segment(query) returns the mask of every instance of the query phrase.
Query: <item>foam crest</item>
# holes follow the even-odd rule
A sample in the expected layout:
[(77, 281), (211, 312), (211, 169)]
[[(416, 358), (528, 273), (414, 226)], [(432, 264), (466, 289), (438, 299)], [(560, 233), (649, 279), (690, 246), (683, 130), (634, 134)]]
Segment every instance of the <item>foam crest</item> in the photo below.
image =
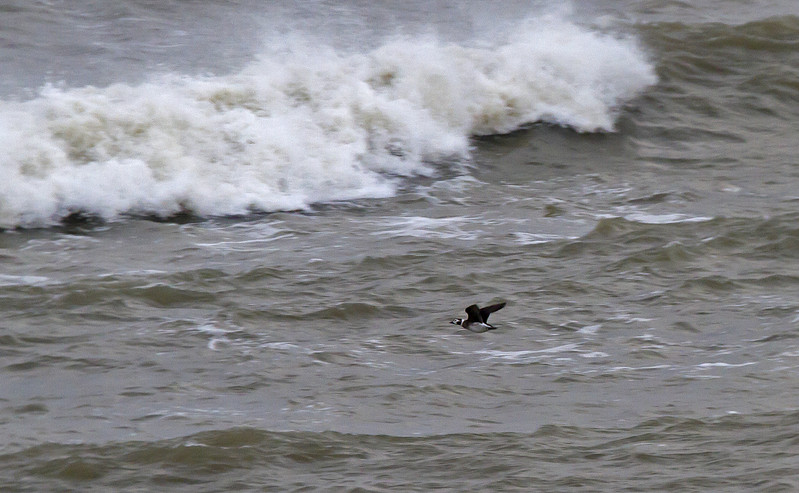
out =
[(127, 214), (167, 216), (186, 210), (204, 216), (245, 214), (249, 212), (302, 209), (319, 202), (391, 196), (402, 176), (434, 174), (431, 164), (450, 159), (468, 159), (470, 136), (507, 132), (529, 122), (543, 121), (570, 126), (579, 131), (611, 131), (618, 107), (655, 80), (651, 66), (633, 42), (590, 31), (561, 20), (550, 19), (527, 23), (500, 44), (474, 47), (443, 43), (434, 39), (394, 40), (366, 53), (346, 54), (306, 42), (294, 43), (287, 49), (265, 53), (238, 74), (200, 77), (165, 76), (140, 85), (116, 84), (105, 88), (45, 88), (32, 101), (0, 103), (0, 227), (49, 225), (76, 211), (111, 219)]

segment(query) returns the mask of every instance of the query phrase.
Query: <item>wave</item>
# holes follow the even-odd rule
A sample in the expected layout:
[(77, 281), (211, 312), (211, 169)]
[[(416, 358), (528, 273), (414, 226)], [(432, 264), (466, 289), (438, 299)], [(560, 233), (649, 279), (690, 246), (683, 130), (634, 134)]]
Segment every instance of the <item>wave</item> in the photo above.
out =
[(652, 33), (661, 38), (663, 42), (669, 42), (676, 48), (690, 49), (695, 48), (703, 50), (713, 49), (748, 50), (766, 53), (795, 53), (799, 44), (799, 15), (783, 15), (764, 18), (744, 23), (701, 22), (692, 23), (667, 22), (642, 25), (641, 28)]
[(611, 131), (620, 106), (657, 80), (652, 67), (635, 41), (595, 32), (558, 18), (527, 21), (498, 44), (470, 46), (446, 43), (433, 38), (395, 39), (365, 53), (342, 53), (299, 36), (279, 49), (266, 50), (243, 70), (224, 76), (189, 77), (173, 74), (154, 78), (144, 84), (73, 88), (47, 86), (29, 101), (0, 101), (0, 142), (5, 151), (0, 161), (0, 228), (52, 225), (76, 212), (111, 220), (130, 213), (166, 217), (183, 212), (204, 216), (247, 214), (251, 212), (304, 209), (315, 203), (391, 196), (403, 176), (434, 175), (433, 163), (468, 159), (471, 136), (509, 132), (527, 123), (542, 121), (571, 127), (580, 132)]
[[(77, 484), (92, 490), (130, 491), (175, 489), (208, 491), (257, 490), (441, 490), (550, 491), (624, 490), (649, 491), (662, 490), (665, 483), (688, 491), (698, 484), (708, 485), (714, 490), (738, 490), (749, 483), (748, 491), (786, 490), (780, 486), (794, 485), (794, 455), (785, 451), (796, 442), (797, 410), (789, 409), (756, 413), (721, 410), (715, 417), (695, 413), (689, 417), (658, 415), (645, 421), (623, 422), (616, 427), (545, 424), (530, 431), (404, 435), (295, 431), (272, 431), (250, 426), (214, 429), (184, 436), (154, 440), (141, 439), (103, 443), (48, 443), (10, 449), (0, 456), (0, 478), (10, 491), (41, 491), (64, 490)], [(39, 406), (15, 409), (17, 413), (41, 413), (47, 410)], [(479, 453), (479, 461), (463, 460)], [(574, 485), (590, 485), (596, 488), (581, 488)]]

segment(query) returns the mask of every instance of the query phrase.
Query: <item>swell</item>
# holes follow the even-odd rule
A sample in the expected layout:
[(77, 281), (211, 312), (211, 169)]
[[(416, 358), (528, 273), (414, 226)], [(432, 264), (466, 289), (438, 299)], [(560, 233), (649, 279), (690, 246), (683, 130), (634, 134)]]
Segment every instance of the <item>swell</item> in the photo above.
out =
[(597, 290), (612, 283), (617, 293), (624, 285), (631, 296), (646, 304), (658, 306), (675, 305), (685, 308), (705, 302), (758, 305), (753, 301), (769, 299), (786, 313), (767, 312), (784, 320), (792, 319), (797, 306), (793, 296), (799, 288), (799, 272), (789, 259), (795, 258), (799, 249), (796, 214), (790, 213), (767, 218), (746, 217), (708, 218), (702, 221), (681, 221), (663, 224), (645, 223), (633, 220), (636, 216), (601, 219), (589, 233), (577, 239), (559, 242), (546, 254), (565, 262), (584, 264), (589, 270), (592, 282), (588, 283), (581, 279), (572, 279), (570, 284), (546, 288), (567, 299), (585, 290)]
[(642, 138), (641, 155), (649, 159), (690, 166), (724, 165), (745, 156), (760, 159), (766, 156), (786, 165), (791, 164), (783, 143), (792, 141), (790, 125), (799, 115), (799, 49), (799, 16), (780, 16), (742, 24), (671, 22), (640, 24), (635, 28), (647, 45), (657, 53), (658, 62), (656, 70), (659, 77), (657, 89), (646, 93), (640, 105), (641, 113), (633, 116), (637, 126), (635, 130)]
[(738, 50), (755, 50), (766, 53), (786, 53), (793, 54), (799, 46), (799, 16), (788, 15), (767, 18), (742, 24), (729, 24), (714, 22), (707, 23), (667, 22), (642, 24), (638, 26), (639, 32), (646, 35), (649, 40), (655, 41), (658, 45), (679, 48), (683, 51), (721, 50), (725, 49)]
[(795, 428), (799, 419), (795, 411), (699, 418), (664, 416), (644, 421), (631, 427), (593, 428), (549, 424), (531, 433), (459, 434), (415, 437), (345, 434), (333, 432), (276, 432), (247, 427), (204, 432), (180, 438), (151, 441), (134, 441), (105, 444), (44, 444), (0, 455), (1, 477), (9, 491), (29, 491), (33, 488), (91, 489), (112, 488), (116, 491), (165, 488), (198, 491), (272, 488), (287, 491), (359, 489), (421, 491), (442, 488), (524, 491), (534, 488), (568, 489), (572, 491), (689, 489), (702, 488), (765, 491), (792, 483), (793, 472), (791, 448), (796, 446)]
[(655, 23), (638, 25), (638, 31), (650, 45), (661, 53), (658, 69), (658, 73), (667, 85), (673, 79), (694, 83), (711, 84), (717, 89), (724, 91), (726, 86), (731, 86), (749, 93), (761, 93), (784, 100), (799, 101), (799, 90), (797, 64), (799, 60), (799, 17), (789, 15), (769, 18), (742, 24), (706, 23)]

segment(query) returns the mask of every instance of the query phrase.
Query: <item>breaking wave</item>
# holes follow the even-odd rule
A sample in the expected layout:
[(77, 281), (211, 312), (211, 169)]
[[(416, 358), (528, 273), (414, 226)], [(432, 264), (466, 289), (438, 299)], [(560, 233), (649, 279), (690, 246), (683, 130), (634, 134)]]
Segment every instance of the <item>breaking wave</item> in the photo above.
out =
[(204, 216), (245, 214), (249, 212), (302, 209), (319, 202), (391, 196), (403, 176), (434, 174), (430, 164), (450, 159), (468, 159), (470, 136), (509, 132), (527, 123), (541, 121), (571, 127), (580, 132), (611, 131), (620, 106), (657, 80), (651, 65), (635, 41), (599, 33), (563, 20), (551, 18), (527, 22), (500, 43), (465, 46), (429, 39), (394, 39), (366, 53), (341, 53), (329, 47), (297, 39), (281, 49), (267, 50), (240, 72), (222, 76), (160, 76), (140, 85), (116, 84), (106, 87), (71, 88), (48, 86), (28, 101), (0, 101), (0, 144), (5, 151), (0, 159), (0, 227), (46, 226), (76, 212), (111, 220), (128, 213), (166, 217), (185, 211)]

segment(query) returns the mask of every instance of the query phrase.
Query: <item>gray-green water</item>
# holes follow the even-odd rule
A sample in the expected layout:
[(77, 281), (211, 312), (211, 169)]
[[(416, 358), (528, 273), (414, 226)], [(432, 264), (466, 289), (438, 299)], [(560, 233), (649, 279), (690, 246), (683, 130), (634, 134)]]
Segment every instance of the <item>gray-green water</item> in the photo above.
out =
[[(103, 89), (109, 81), (79, 65), (88, 55), (78, 45), (52, 77), (72, 81), (57, 94), (24, 96), (27, 82), (49, 77), (41, 67), (22, 67), (0, 110), (6, 147), (47, 149), (64, 144), (72, 176), (52, 161), (21, 161), (8, 151), (1, 165), (25, 178), (25, 195), (12, 180), (0, 188), (0, 479), (6, 491), (796, 491), (799, 487), (799, 9), (792, 2), (598, 2), (588, 9), (575, 5), (554, 22), (569, 34), (608, 33), (630, 39), (645, 53), (658, 81), (620, 97), (612, 131), (575, 131), (589, 112), (543, 113), (542, 121), (510, 132), (473, 131), (468, 154), (419, 154), (428, 168), (382, 160), (373, 168), (393, 180), (388, 189), (360, 172), (369, 160), (338, 169), (335, 158), (303, 173), (332, 173), (318, 182), (304, 181), (279, 165), (262, 168), (287, 181), (275, 194), (311, 190), (304, 210), (228, 214), (235, 197), (253, 191), (228, 175), (252, 169), (230, 167), (213, 175), (220, 193), (204, 189), (177, 196), (184, 214), (172, 214), (171, 196), (159, 187), (144, 193), (163, 194), (163, 210), (154, 201), (116, 209), (146, 179), (102, 173), (164, 142), (162, 122), (136, 128), (120, 108), (141, 97), (137, 70), (166, 64), (169, 71), (238, 70), (259, 52), (277, 8), (243, 2), (193, 2), (188, 12), (162, 4), (160, 15), (144, 2), (111, 2), (94, 14), (76, 7), (63, 17), (55, 6), (3, 9), (3, 40), (18, 30), (30, 41), (0, 52), (6, 62), (27, 53), (42, 57), (53, 40), (37, 36), (49, 22), (68, 30), (75, 19), (92, 19), (107, 30), (86, 33), (89, 45), (99, 47), (95, 57), (123, 66), (131, 45), (145, 48), (120, 77), (124, 90)], [(544, 3), (508, 2), (503, 9), (439, 2), (402, 8), (323, 3), (279, 9), (284, 30), (316, 31), (351, 50), (362, 36), (364, 45), (378, 46), (398, 25), (414, 35), (432, 29), (459, 44), (474, 33), (498, 30), (513, 17), (541, 17)], [(491, 316), (499, 330), (476, 335), (449, 324), (468, 304), (505, 300), (508, 307)], [(242, 39), (226, 38), (224, 61), (204, 59), (214, 31), (188, 14), (219, 20)], [(390, 126), (389, 156), (412, 156), (430, 143)], [(109, 190), (106, 196), (67, 182), (88, 168), (101, 177), (84, 185)], [(47, 226), (74, 209), (107, 218)], [(197, 38), (172, 49), (167, 34), (160, 46), (151, 35), (159, 29), (177, 38)], [(234, 138), (234, 119), (210, 130), (197, 143), (218, 133)], [(327, 200), (326, 187), (351, 187), (345, 201)], [(249, 109), (255, 100), (231, 96), (218, 105)], [(178, 155), (177, 161), (202, 177), (209, 169)], [(435, 85), (435, 70), (402, 68)], [(37, 112), (46, 124), (19, 124), (21, 114)], [(165, 105), (173, 104), (174, 84), (163, 82)], [(18, 127), (40, 129), (23, 134), (22, 146), (12, 147)], [(100, 96), (69, 88), (98, 83)], [(86, 106), (63, 123), (64, 108)], [(249, 28), (230, 29), (236, 18)], [(541, 97), (551, 104), (561, 93)]]

